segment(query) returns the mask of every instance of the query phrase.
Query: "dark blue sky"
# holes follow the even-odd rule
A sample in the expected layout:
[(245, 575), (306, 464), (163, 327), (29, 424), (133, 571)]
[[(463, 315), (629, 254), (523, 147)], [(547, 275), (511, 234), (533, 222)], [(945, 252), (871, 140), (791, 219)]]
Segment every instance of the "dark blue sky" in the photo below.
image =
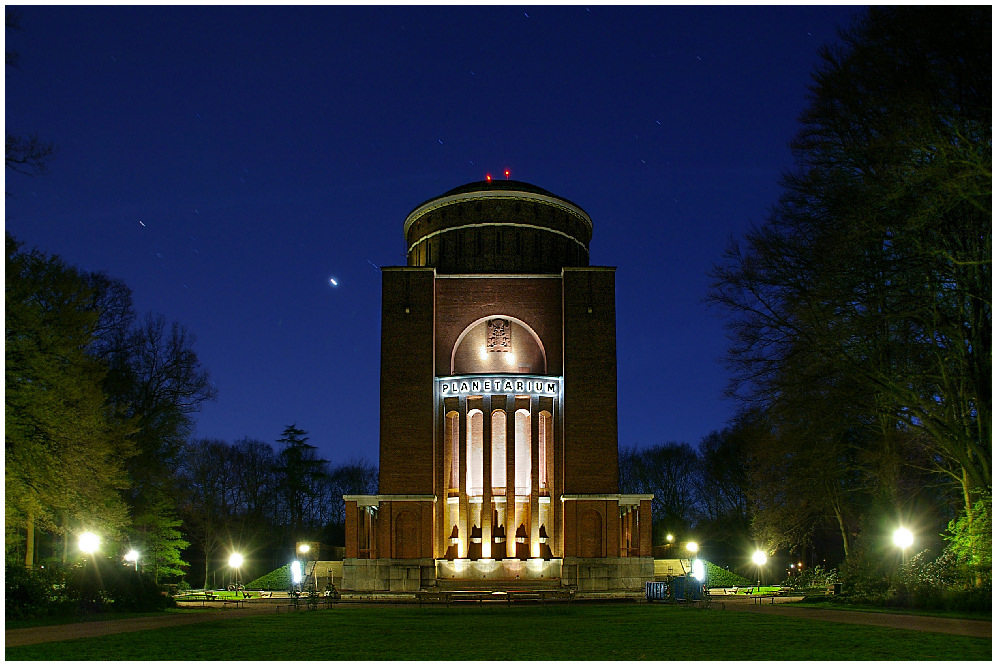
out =
[(405, 264), (402, 222), (414, 206), (453, 187), (510, 169), (513, 178), (535, 184), (580, 204), (594, 219), (591, 264), (617, 266), (620, 445), (644, 446), (672, 440), (694, 443), (732, 417), (736, 406), (723, 398), (725, 337), (721, 313), (707, 309), (708, 272), (730, 240), (762, 220), (778, 194), (778, 176), (793, 164), (789, 150), (820, 45), (833, 41), (859, 7), (432, 7), (428, 8), (30, 7), (21, 8), (21, 32), (7, 34), (7, 48), (19, 51), (22, 65), (6, 72), (7, 131), (36, 133), (58, 147), (48, 176), (6, 175), (6, 228), (20, 240), (87, 270), (103, 270), (131, 286), (138, 312), (157, 312), (188, 327), (220, 396), (198, 415), (198, 435), (231, 441), (246, 436), (273, 442), (287, 424), (297, 423), (331, 461), (360, 455), (377, 462), (380, 266)]

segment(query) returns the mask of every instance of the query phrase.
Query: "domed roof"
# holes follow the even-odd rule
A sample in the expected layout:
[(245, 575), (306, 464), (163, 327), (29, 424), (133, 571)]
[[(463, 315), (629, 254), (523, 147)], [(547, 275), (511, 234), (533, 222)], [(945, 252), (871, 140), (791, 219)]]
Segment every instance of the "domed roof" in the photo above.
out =
[(406, 235), (411, 222), (418, 217), (417, 212), (422, 212), (426, 209), (435, 208), (437, 202), (442, 203), (442, 200), (457, 201), (461, 200), (463, 195), (476, 195), (481, 194), (501, 197), (503, 192), (533, 195), (549, 199), (551, 203), (562, 202), (587, 224), (590, 232), (592, 228), (591, 220), (586, 212), (577, 204), (568, 199), (552, 193), (535, 185), (521, 181), (492, 179), (472, 182), (452, 189), (444, 193), (431, 198), (414, 207), (406, 217), (405, 231)]
[(511, 180), (485, 180), (465, 184), (422, 202), (407, 215), (404, 225), (409, 266), (434, 267), (439, 274), (503, 273), (551, 274), (560, 272), (563, 267), (588, 266), (588, 244), (592, 236), (592, 221), (588, 214), (575, 203), (529, 183)]

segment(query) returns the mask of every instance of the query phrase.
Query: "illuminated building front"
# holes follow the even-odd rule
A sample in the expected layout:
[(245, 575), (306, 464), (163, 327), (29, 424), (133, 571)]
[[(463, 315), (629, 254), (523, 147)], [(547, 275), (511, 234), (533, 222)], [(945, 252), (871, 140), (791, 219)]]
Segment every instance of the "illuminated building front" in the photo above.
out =
[(495, 587), (534, 584), (574, 586), (579, 590), (636, 590), (652, 577), (650, 495), (620, 495), (618, 487), (615, 304), (615, 269), (588, 265), (592, 220), (578, 205), (527, 183), (506, 180), (471, 183), (429, 200), (411, 212), (405, 222), (408, 266), (382, 268), (382, 306), (379, 494), (346, 497), (346, 552), (342, 586), (348, 590), (411, 591), (482, 580)]

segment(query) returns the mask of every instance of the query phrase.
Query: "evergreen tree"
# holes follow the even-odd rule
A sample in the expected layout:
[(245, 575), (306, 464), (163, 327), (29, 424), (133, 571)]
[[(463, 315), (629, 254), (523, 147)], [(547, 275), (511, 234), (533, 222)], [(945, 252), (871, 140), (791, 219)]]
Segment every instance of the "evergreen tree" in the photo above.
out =
[(308, 443), (307, 432), (293, 424), (286, 427), (277, 443), (284, 445), (278, 454), (278, 481), (286, 514), (285, 524), (291, 527), (293, 538), (299, 538), (303, 527), (315, 527), (320, 522), (317, 518), (317, 503), (322, 494), (322, 487), (328, 475), (327, 467), (328, 461), (318, 458), (316, 453), (317, 448)]
[(183, 521), (173, 514), (172, 503), (161, 502), (157, 505), (151, 505), (146, 512), (136, 515), (134, 519), (134, 531), (141, 550), (143, 570), (152, 573), (154, 581), (158, 584), (162, 577), (183, 576), (189, 564), (182, 559), (181, 554), (190, 544), (179, 529)]

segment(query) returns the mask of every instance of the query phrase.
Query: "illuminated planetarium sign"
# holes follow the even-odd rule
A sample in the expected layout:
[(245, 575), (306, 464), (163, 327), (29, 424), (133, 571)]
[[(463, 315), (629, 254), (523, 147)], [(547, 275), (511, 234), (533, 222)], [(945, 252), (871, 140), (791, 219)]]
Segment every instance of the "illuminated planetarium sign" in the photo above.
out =
[(533, 395), (558, 398), (561, 385), (561, 378), (518, 374), (503, 376), (461, 376), (436, 378), (436, 393), (441, 397), (456, 397), (486, 394)]

